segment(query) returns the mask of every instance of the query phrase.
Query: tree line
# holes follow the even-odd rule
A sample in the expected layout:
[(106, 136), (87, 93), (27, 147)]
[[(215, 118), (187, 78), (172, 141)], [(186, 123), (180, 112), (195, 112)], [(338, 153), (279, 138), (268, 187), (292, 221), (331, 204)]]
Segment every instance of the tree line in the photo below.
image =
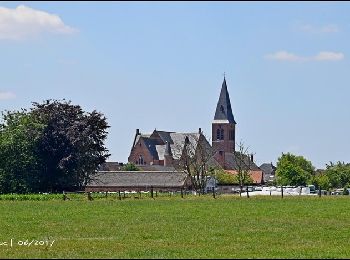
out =
[(331, 162), (326, 164), (326, 168), (321, 170), (316, 170), (312, 163), (308, 160), (302, 156), (294, 155), (290, 153), (280, 155), (282, 156), (278, 158), (276, 173), (276, 184), (282, 185), (303, 186), (312, 184), (316, 186), (316, 188), (320, 188), (324, 190), (328, 190), (338, 188), (345, 188), (349, 187), (350, 183), (350, 164), (348, 163), (338, 161), (337, 163)]
[(60, 192), (64, 190), (74, 190), (81, 189), (90, 180), (92, 175), (101, 164), (105, 162), (109, 155), (104, 143), (107, 136), (108, 125), (104, 115), (96, 111), (86, 112), (78, 105), (73, 105), (70, 101), (62, 100), (47, 100), (41, 103), (32, 103), (32, 108), (18, 111), (8, 111), (2, 112), (2, 121), (0, 125), (0, 193), (23, 193), (46, 192)]

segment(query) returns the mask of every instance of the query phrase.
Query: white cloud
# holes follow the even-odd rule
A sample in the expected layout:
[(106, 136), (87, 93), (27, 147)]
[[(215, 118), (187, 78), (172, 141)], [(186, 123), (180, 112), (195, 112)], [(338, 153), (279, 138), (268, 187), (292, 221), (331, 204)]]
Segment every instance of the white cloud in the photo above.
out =
[(300, 61), (304, 60), (304, 58), (296, 55), (292, 53), (290, 53), (286, 51), (278, 51), (272, 54), (269, 54), (265, 55), (265, 58), (273, 60), (288, 61)]
[(339, 32), (340, 30), (338, 26), (334, 24), (330, 24), (322, 26), (316, 26), (308, 24), (305, 24), (300, 26), (300, 30), (304, 31), (305, 32), (317, 34), (335, 33)]
[(61, 19), (58, 15), (48, 13), (43, 11), (37, 10), (27, 7), (23, 5), (19, 5), (17, 8), (13, 9), (2, 7), (0, 7), (0, 40), (5, 39), (16, 40), (25, 38), (40, 34), (46, 32), (64, 34), (71, 34), (77, 31), (77, 30), (69, 26), (65, 25)]
[(6, 100), (15, 98), (16, 96), (15, 94), (11, 92), (1, 91), (0, 92), (0, 100)]
[(270, 54), (265, 55), (266, 60), (267, 59), (281, 61), (290, 61), (294, 62), (296, 61), (300, 62), (313, 61), (339, 61), (344, 59), (345, 55), (344, 54), (340, 52), (322, 51), (317, 54), (318, 55), (308, 57), (306, 56), (302, 56), (293, 54), (286, 51), (277, 51), (277, 52)]
[(314, 60), (321, 61), (327, 60), (328, 61), (336, 61), (344, 59), (344, 54), (340, 52), (339, 53), (324, 51), (322, 51), (314, 57)]

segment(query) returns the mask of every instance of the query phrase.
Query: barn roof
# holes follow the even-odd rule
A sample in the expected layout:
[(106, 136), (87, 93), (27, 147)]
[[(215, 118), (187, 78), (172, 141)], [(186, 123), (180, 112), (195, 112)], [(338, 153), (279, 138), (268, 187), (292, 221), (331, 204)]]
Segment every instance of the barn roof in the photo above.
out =
[(180, 187), (184, 186), (188, 177), (188, 174), (184, 172), (170, 171), (110, 171), (100, 171), (93, 176), (93, 180), (86, 186), (89, 187), (136, 187), (134, 188), (141, 187)]

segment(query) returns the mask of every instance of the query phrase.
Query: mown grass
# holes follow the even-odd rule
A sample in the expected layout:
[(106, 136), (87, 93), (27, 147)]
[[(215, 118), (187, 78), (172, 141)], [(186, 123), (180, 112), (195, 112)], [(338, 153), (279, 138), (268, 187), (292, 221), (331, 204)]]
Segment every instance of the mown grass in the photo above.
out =
[(216, 199), (206, 196), (197, 197), (189, 196), (184, 198), (163, 196), (153, 200), (148, 198), (119, 200), (115, 197), (90, 201), (85, 199), (65, 201), (60, 200), (44, 201), (0, 201), (0, 242), (8, 241), (12, 238), (14, 242), (27, 239), (56, 241), (52, 246), (0, 246), (0, 258), (324, 258), (350, 258), (350, 197), (284, 197), (253, 197), (249, 199), (232, 196), (221, 196)]

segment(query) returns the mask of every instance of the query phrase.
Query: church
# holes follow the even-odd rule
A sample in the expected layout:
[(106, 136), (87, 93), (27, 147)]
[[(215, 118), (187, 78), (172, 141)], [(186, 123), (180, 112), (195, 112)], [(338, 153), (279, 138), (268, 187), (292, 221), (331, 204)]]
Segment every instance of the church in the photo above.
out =
[[(219, 98), (217, 104), (214, 117), (212, 122), (211, 145), (201, 131), (200, 127), (198, 131), (189, 133), (180, 133), (168, 131), (163, 131), (155, 130), (151, 133), (147, 134), (142, 133), (137, 128), (135, 135), (130, 154), (128, 158), (128, 163), (133, 163), (143, 170), (154, 170), (175, 169), (176, 163), (180, 158), (183, 152), (185, 145), (190, 145), (195, 153), (198, 149), (199, 145), (213, 151), (213, 157), (210, 161), (210, 165), (215, 167), (219, 166), (228, 172), (234, 174), (237, 168), (237, 163), (235, 159), (237, 152), (235, 151), (236, 123), (232, 110), (229, 94), (225, 77), (224, 77)], [(263, 183), (263, 174), (261, 169), (255, 164), (252, 155), (244, 159), (249, 161), (251, 176), (255, 184), (259, 184)]]

